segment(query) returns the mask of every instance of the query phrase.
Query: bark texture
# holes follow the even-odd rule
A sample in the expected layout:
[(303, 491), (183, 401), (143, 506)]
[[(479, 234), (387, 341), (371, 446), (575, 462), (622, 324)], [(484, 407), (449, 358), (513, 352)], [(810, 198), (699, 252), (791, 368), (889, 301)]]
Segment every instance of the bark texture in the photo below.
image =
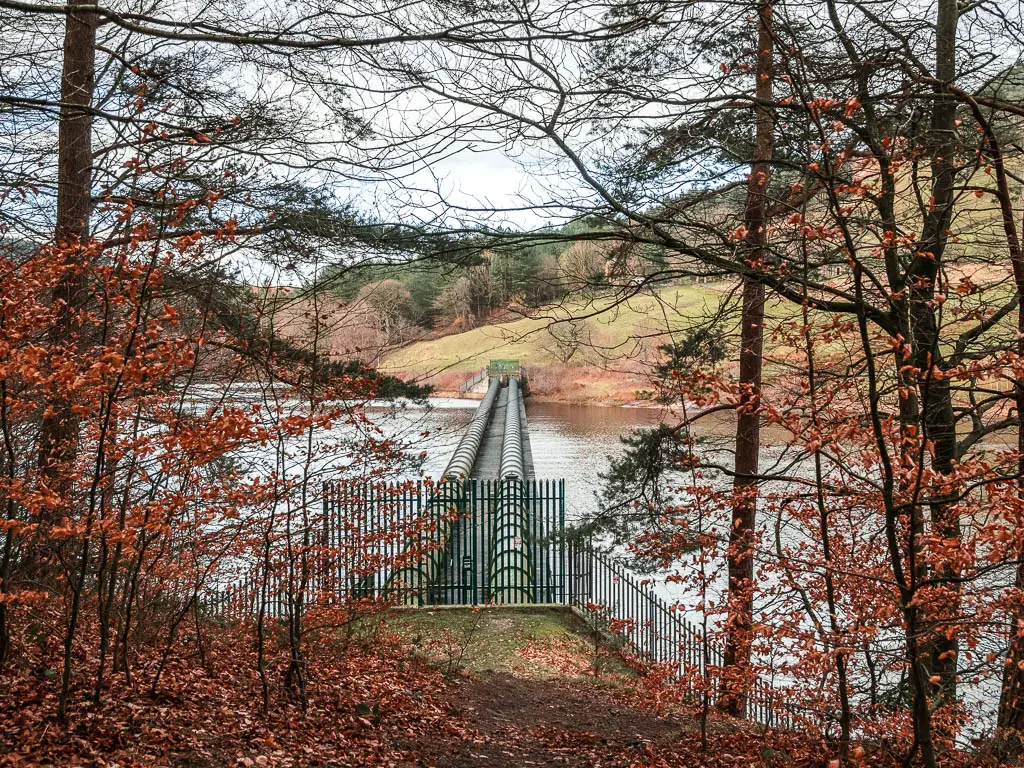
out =
[[(723, 678), (722, 709), (736, 716), (745, 715), (749, 673), (753, 619), (753, 552), (756, 522), (760, 444), (760, 420), (759, 407), (761, 391), (765, 286), (756, 276), (747, 274), (743, 281), (739, 375), (742, 390), (736, 428), (736, 444), (733, 513), (728, 556), (728, 615), (724, 664), (727, 671)], [(758, 47), (756, 73), (756, 135), (744, 215), (745, 241), (750, 266), (756, 271), (767, 258), (767, 211), (773, 149), (774, 116), (771, 104), (772, 96), (773, 55), (772, 2), (758, 4)]]

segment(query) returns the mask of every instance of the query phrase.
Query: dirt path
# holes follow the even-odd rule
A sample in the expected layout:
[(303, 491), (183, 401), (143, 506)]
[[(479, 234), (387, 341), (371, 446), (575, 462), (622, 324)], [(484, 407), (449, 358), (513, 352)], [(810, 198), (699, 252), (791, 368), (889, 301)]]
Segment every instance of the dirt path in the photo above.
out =
[(449, 768), (535, 766), (627, 766), (642, 762), (653, 750), (660, 751), (677, 740), (685, 732), (692, 732), (692, 723), (679, 721), (670, 716), (662, 718), (622, 702), (620, 690), (587, 683), (524, 679), (505, 673), (489, 673), (457, 681), (450, 695), (450, 702), (472, 733), (464, 740), (448, 744), (428, 743), (418, 749), (420, 764)]

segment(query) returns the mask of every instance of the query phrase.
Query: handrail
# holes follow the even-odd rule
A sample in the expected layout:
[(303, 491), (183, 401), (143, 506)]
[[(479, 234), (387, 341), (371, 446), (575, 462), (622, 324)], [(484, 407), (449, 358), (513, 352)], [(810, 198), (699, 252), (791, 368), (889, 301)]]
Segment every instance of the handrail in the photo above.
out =
[[(585, 592), (573, 591), (570, 601), (596, 629), (608, 629), (624, 639), (632, 653), (649, 663), (668, 666), (676, 679), (683, 679), (688, 670), (695, 670), (707, 681), (715, 676), (714, 668), (720, 668), (725, 664), (721, 647), (704, 642), (703, 630), (691, 623), (650, 588), (644, 589), (626, 569), (588, 546), (577, 550), (576, 567), (580, 566), (579, 555), (586, 562), (587, 588)], [(782, 700), (782, 692), (763, 679), (756, 679), (747, 695), (745, 709), (747, 718), (764, 726), (794, 729), (796, 722), (793, 711)], [(609, 627), (614, 621), (615, 629)]]
[(485, 366), (469, 379), (460, 383), (460, 393), (464, 394), (474, 387), (489, 376), (488, 368)]

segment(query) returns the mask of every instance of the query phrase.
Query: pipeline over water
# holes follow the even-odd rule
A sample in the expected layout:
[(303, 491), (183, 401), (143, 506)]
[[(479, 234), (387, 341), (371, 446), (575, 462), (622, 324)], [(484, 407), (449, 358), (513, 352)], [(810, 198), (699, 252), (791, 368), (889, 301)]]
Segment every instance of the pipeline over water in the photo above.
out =
[(525, 501), (525, 474), (521, 411), (521, 396), (517, 380), (511, 379), (509, 383), (502, 446), (499, 476), (502, 482), (496, 511), (492, 549), (493, 556), (490, 575), (491, 594), (494, 601), (500, 603), (532, 603), (532, 579), (526, 537), (529, 530), (528, 510)]
[(478, 407), (470, 423), (467, 427), (454, 453), (442, 475), (442, 480), (463, 480), (468, 478), (476, 461), (480, 446), (487, 429), (495, 401), (500, 389), (500, 380), (492, 379), (489, 385), (485, 398)]
[(421, 541), (411, 546), (429, 546), (420, 562), (408, 565), (393, 575), (391, 581), (400, 591), (404, 603), (414, 604), (426, 602), (424, 592), (435, 579), (436, 575), (443, 571), (446, 552), (454, 521), (448, 513), (463, 504), (461, 483), (468, 478), (476, 461), (480, 446), (487, 429), (500, 388), (500, 381), (494, 378), (490, 383), (486, 396), (477, 409), (442, 475), (442, 481), (427, 505), (443, 507), (442, 514), (431, 517), (439, 521), (439, 530), (431, 532), (429, 536), (420, 536)]
[(521, 404), (521, 397), (517, 379), (510, 379), (508, 387), (508, 399), (506, 407), (499, 476), (502, 480), (511, 477), (517, 478), (521, 481), (525, 479), (524, 455), (522, 433)]

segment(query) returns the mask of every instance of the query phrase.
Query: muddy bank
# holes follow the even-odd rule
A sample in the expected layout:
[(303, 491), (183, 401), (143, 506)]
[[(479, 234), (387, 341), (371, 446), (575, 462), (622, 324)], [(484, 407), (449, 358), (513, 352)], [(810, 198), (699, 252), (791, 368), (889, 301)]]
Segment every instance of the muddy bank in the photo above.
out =
[[(649, 398), (644, 395), (652, 389), (649, 377), (640, 371), (625, 371), (613, 370), (591, 365), (547, 365), (543, 366), (526, 366), (531, 401), (583, 405), (600, 405), (615, 406), (632, 405), (645, 406), (650, 405)], [(477, 400), (483, 396), (460, 392), (459, 385), (471, 377), (476, 371), (450, 371), (424, 378), (403, 373), (402, 378), (419, 383), (426, 383), (434, 386), (434, 395), (440, 397), (464, 397)]]

